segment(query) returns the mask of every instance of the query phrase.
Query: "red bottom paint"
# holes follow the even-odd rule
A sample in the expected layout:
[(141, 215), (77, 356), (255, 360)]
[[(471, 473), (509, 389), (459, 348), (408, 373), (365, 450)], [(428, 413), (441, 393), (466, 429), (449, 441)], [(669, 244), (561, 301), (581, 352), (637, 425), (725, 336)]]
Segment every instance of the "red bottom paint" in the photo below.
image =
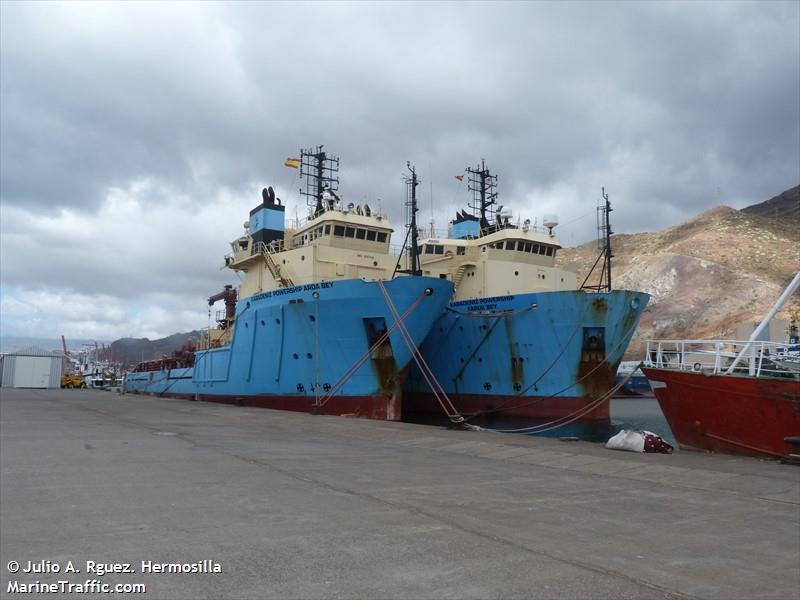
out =
[(784, 437), (800, 435), (800, 381), (791, 379), (759, 378), (736, 375), (711, 375), (700, 372), (675, 371), (666, 369), (642, 368), (644, 373), (652, 383), (655, 395), (674, 435), (682, 447), (732, 454), (779, 457), (789, 455), (792, 447), (784, 441)]
[[(398, 421), (401, 417), (398, 400), (388, 396), (351, 396), (341, 397), (337, 396), (332, 398), (323, 405), (319, 413), (327, 415), (357, 417), (379, 420)], [(149, 394), (143, 393), (143, 395), (178, 398), (189, 400), (197, 400), (243, 406), (311, 413), (313, 409), (314, 398), (302, 396), (231, 396), (200, 394), (196, 396), (188, 394)]]
[[(610, 421), (609, 402), (603, 402), (600, 406), (582, 414), (595, 399), (587, 397), (540, 397), (494, 396), (475, 394), (461, 394), (449, 396), (456, 409), (465, 416), (491, 411), (494, 415), (506, 417), (522, 417), (536, 419), (558, 419), (577, 416), (576, 422)], [(443, 414), (443, 410), (433, 394), (405, 393), (403, 397), (403, 411), (408, 413), (425, 414)]]

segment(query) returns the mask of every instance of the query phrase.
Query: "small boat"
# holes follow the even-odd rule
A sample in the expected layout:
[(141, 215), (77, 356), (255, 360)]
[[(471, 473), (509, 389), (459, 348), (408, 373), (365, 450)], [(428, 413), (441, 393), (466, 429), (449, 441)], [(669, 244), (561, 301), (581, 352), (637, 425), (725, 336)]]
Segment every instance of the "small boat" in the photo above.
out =
[(795, 346), (757, 340), (770, 321), (800, 285), (800, 273), (798, 273), (759, 326), (747, 341), (717, 340), (652, 340), (647, 343), (647, 353), (643, 372), (649, 379), (664, 416), (681, 447), (724, 453), (779, 458), (795, 458), (790, 439), (800, 436), (800, 371), (794, 361), (799, 360)]
[(615, 385), (622, 384), (620, 394), (635, 395), (652, 395), (652, 389), (649, 381), (640, 368), (640, 361), (621, 361), (619, 366), (615, 380)]

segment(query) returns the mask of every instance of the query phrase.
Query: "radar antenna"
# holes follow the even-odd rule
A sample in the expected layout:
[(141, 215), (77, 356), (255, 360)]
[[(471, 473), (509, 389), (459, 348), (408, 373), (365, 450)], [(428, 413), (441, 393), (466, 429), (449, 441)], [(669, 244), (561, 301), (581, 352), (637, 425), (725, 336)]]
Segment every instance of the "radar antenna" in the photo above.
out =
[(300, 194), (306, 197), (307, 205), (312, 208), (315, 217), (331, 207), (323, 205), (323, 198), (328, 191), (333, 198), (340, 200), (335, 193), (338, 189), (339, 158), (328, 154), (323, 149), (323, 144), (315, 148), (301, 149), (300, 178), (305, 177), (305, 187), (300, 189)]
[(468, 182), (468, 188), (473, 194), (472, 202), (468, 205), (473, 209), (473, 215), (479, 218), (481, 230), (485, 232), (491, 227), (492, 220), (498, 211), (493, 208), (497, 200), (497, 176), (491, 174), (489, 170), (485, 165), (485, 160), (481, 158), (481, 164), (473, 168), (467, 167), (465, 170), (469, 177)]
[[(603, 291), (607, 292), (611, 292), (611, 264), (613, 256), (611, 244), (611, 235), (613, 234), (610, 224), (610, 213), (612, 210), (609, 198), (603, 186), (601, 193), (604, 203), (599, 204), (597, 208), (598, 248), (601, 252), (586, 277), (580, 289), (593, 290), (599, 292)], [(586, 285), (599, 262), (603, 258), (603, 263), (600, 274), (600, 279), (597, 285)]]

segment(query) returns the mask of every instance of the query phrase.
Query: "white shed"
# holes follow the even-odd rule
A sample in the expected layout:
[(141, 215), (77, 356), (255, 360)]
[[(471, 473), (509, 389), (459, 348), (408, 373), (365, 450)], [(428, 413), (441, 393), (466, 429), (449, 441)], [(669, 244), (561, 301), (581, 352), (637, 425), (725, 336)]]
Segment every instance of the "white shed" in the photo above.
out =
[(51, 352), (32, 348), (26, 350), (2, 355), (2, 367), (0, 371), (0, 385), (4, 388), (60, 388), (63, 365), (63, 354), (59, 352)]

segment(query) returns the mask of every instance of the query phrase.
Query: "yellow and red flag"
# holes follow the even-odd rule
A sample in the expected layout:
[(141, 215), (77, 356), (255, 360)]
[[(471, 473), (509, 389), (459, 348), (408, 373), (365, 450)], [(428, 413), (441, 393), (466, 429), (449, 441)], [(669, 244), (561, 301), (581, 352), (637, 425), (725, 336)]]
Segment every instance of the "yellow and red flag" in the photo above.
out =
[(301, 159), (297, 158), (291, 158), (291, 157), (286, 159), (285, 163), (284, 163), (286, 167), (287, 167), (298, 169), (301, 164)]

